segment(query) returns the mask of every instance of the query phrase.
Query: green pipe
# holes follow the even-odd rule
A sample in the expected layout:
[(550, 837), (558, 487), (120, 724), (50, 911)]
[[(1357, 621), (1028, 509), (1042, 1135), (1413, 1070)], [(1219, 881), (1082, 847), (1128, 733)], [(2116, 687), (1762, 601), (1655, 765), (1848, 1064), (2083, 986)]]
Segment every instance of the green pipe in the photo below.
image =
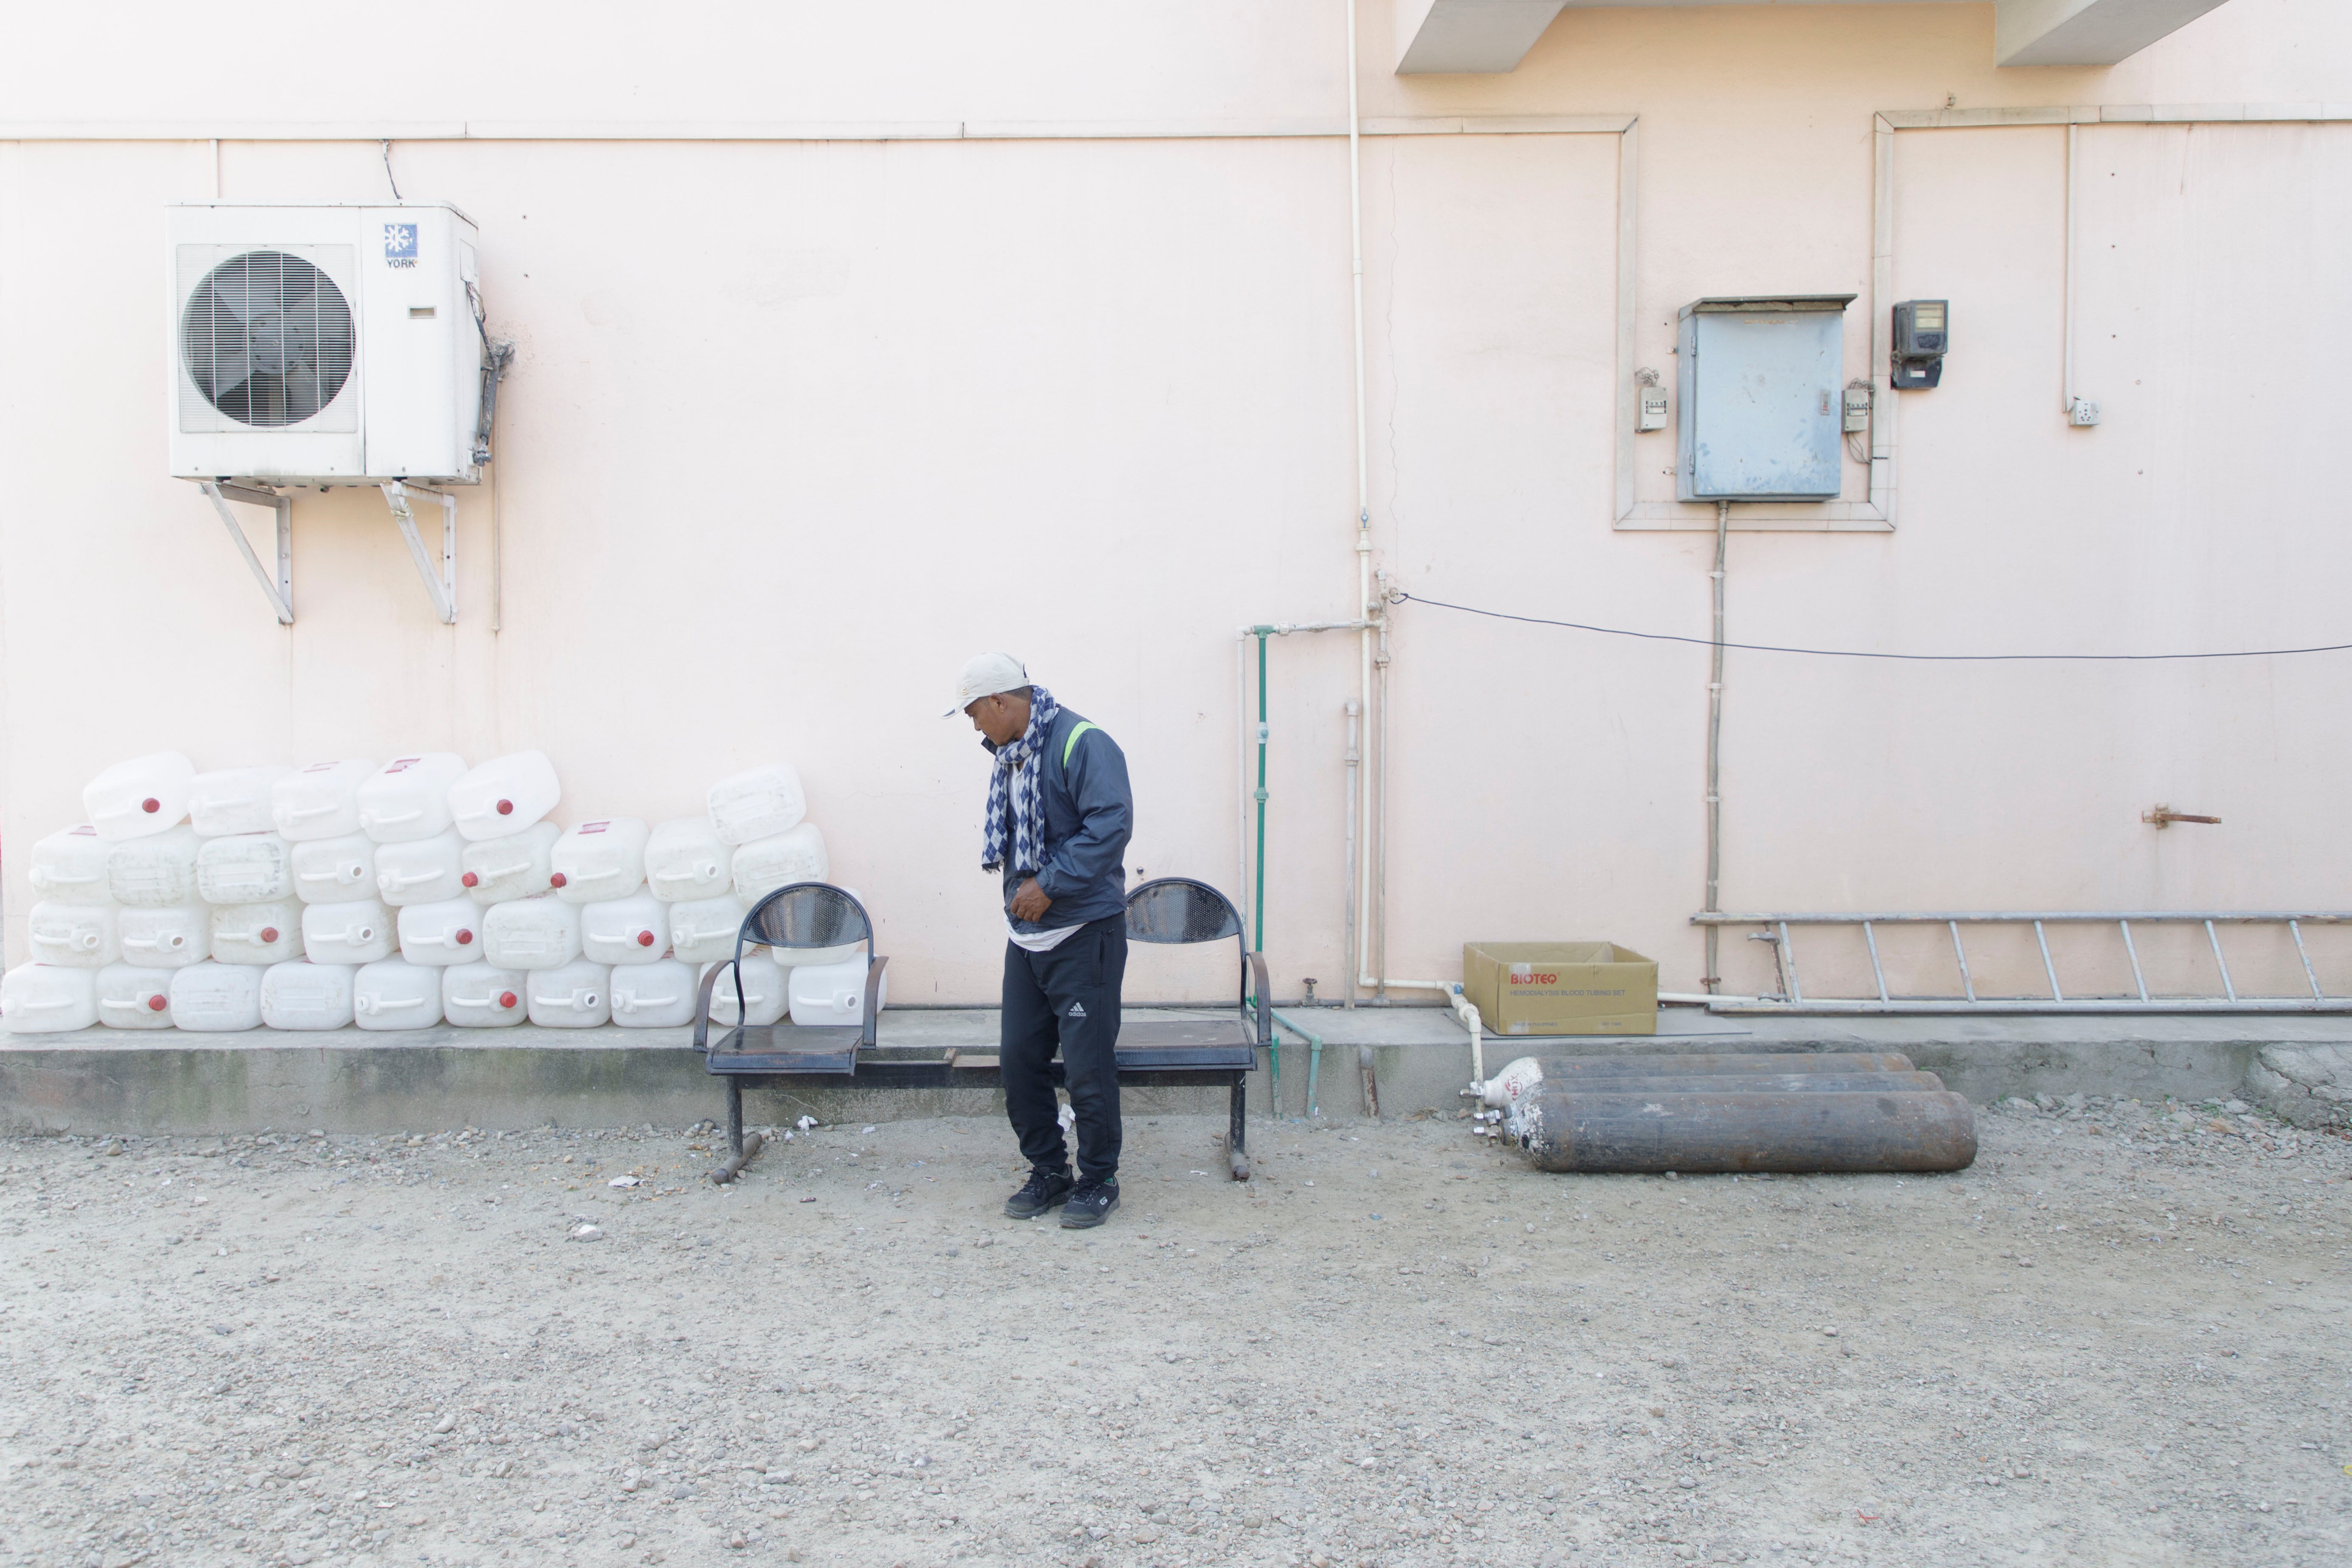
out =
[[(1268, 735), (1267, 637), (1275, 630), (1268, 625), (1251, 628), (1257, 640), (1259, 716), (1257, 733), (1257, 753), (1255, 871), (1253, 880), (1255, 916), (1254, 952), (1264, 952), (1264, 880), (1265, 859), (1266, 806), (1268, 796), (1266, 779), (1266, 752)], [(1269, 1049), (1271, 1102), (1279, 1115), (1279, 1054), (1277, 1043)]]
[[(1319, 1116), (1319, 1109), (1316, 1103), (1316, 1089), (1320, 1054), (1324, 1042), (1320, 1036), (1297, 1025), (1293, 1020), (1276, 1011), (1272, 1016), (1276, 1024), (1303, 1037), (1310, 1047), (1310, 1063), (1307, 1085), (1307, 1113), (1310, 1118)], [(1277, 1100), (1275, 1107), (1276, 1112), (1279, 1116), (1279, 1104)]]
[(1267, 637), (1274, 628), (1265, 626), (1252, 628), (1257, 639), (1259, 715), (1257, 733), (1257, 754), (1255, 876), (1254, 879), (1255, 923), (1254, 950), (1264, 952), (1264, 875), (1265, 860), (1266, 804), (1269, 796), (1266, 781), (1266, 754), (1268, 737), (1268, 702)]

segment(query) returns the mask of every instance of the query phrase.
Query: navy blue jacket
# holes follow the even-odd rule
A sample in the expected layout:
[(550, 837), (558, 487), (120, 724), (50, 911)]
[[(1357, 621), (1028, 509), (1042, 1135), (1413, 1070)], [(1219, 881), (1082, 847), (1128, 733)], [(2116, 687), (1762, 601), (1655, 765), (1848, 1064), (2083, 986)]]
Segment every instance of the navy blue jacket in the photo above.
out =
[[(1123, 913), (1127, 888), (1123, 856), (1132, 830), (1132, 802), (1124, 753), (1105, 731), (1090, 726), (1072, 742), (1072, 732), (1087, 721), (1064, 707), (1047, 731), (1041, 758), (1043, 803), (1045, 808), (1044, 862), (1035, 874), (1041, 889), (1052, 901), (1044, 921), (1032, 923), (1013, 919), (1009, 904), (1027, 874), (1014, 871), (1009, 854), (1003, 877), (1008, 921), (1022, 932), (1059, 929)], [(996, 744), (983, 740), (983, 747), (992, 754)]]

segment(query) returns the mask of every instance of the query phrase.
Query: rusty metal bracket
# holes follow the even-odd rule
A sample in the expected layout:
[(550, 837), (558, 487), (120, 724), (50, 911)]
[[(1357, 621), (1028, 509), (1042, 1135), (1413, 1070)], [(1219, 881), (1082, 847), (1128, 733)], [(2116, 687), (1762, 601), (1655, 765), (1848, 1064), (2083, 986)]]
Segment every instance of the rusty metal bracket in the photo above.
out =
[[(289, 626), (294, 623), (291, 586), (290, 522), (291, 497), (268, 490), (221, 481), (204, 480), (198, 486), (211, 502), (270, 603), (279, 624)], [(226, 503), (231, 500), (274, 509), (276, 520), (276, 574), (274, 582), (249, 542), (243, 529)]]
[(2222, 819), (2218, 816), (2176, 813), (2167, 805), (2160, 804), (2141, 814), (2142, 822), (2162, 829), (2176, 822), (2206, 825), (2221, 825)]
[[(455, 593), (455, 497), (450, 493), (394, 480), (380, 485), (439, 619), (444, 625), (454, 625), (457, 618)], [(431, 496), (441, 504), (443, 523), (438, 572), (435, 570), (418, 530), (409, 499), (412, 493)]]
[[(1790, 993), (1786, 952), (1783, 945), (1785, 928), (1749, 934), (1747, 940), (1769, 944), (1772, 948), (1777, 988), (1775, 998), (1786, 998)], [(1719, 977), (1711, 977), (1714, 983), (1719, 984)]]

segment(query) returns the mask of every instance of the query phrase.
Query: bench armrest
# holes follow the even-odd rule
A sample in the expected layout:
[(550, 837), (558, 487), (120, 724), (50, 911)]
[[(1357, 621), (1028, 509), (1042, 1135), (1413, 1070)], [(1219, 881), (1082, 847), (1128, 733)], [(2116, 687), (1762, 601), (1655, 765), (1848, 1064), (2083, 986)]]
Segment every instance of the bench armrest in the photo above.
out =
[(708, 1030), (710, 1020), (710, 1002), (716, 983), (723, 971), (733, 969), (736, 962), (731, 959), (714, 964), (704, 975), (699, 984), (694, 1017), (693, 1047), (708, 1055)]
[(862, 1023), (861, 1045), (865, 1049), (876, 1047), (879, 989), (888, 961), (887, 957), (877, 957), (871, 962), (866, 974)]
[(1253, 952), (1247, 954), (1255, 996), (1255, 1043), (1262, 1047), (1272, 1043), (1272, 1010), (1267, 967), (1261, 953)]

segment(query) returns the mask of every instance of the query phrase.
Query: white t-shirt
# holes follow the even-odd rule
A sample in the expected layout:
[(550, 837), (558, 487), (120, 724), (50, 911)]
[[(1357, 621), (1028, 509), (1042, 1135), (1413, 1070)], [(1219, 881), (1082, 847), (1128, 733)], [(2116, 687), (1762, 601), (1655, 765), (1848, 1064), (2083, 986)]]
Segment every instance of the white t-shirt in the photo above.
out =
[(1033, 952), (1040, 952), (1053, 950), (1083, 927), (1082, 923), (1033, 932), (1023, 932), (1014, 928), (1009, 914), (1006, 922), (1009, 940), (1017, 946)]

